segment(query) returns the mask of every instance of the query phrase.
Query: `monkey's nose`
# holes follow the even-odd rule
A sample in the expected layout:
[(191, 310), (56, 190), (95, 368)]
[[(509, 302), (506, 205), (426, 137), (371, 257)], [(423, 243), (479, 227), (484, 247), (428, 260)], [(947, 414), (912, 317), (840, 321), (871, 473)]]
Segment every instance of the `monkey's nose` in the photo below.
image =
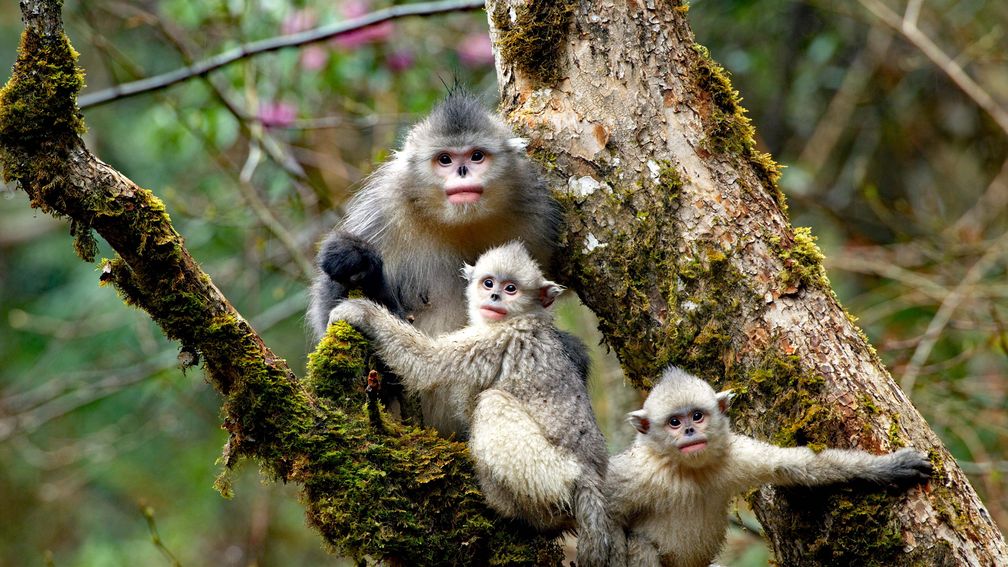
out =
[(492, 293), (490, 296), (491, 300), (495, 301), (499, 301), (501, 298), (499, 294), (497, 293)]
[(467, 166), (463, 165), (458, 168), (458, 174), (460, 177), (464, 177), (467, 175), (468, 171)]

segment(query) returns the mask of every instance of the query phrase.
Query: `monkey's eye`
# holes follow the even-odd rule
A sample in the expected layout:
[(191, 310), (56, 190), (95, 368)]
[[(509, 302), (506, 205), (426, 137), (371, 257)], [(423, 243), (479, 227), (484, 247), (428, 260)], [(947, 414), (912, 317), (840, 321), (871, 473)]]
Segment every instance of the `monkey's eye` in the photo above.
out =
[(470, 158), (472, 162), (477, 163), (482, 162), (485, 157), (484, 153), (480, 150), (474, 150), (472, 153)]
[(703, 421), (704, 417), (705, 417), (703, 412), (698, 410), (694, 410), (692, 417), (693, 422), (698, 423)]
[(438, 163), (444, 166), (448, 166), (452, 164), (452, 156), (447, 153), (441, 153), (437, 158)]
[(674, 428), (678, 428), (681, 424), (681, 421), (676, 417), (671, 417), (669, 420), (669, 425)]
[(504, 290), (507, 294), (512, 295), (516, 294), (518, 290), (518, 289), (515, 284), (512, 283), (508, 283), (510, 284), (505, 285)]
[(494, 284), (493, 279), (489, 278), (482, 280), (482, 284), (485, 288), (489, 289), (492, 289)]

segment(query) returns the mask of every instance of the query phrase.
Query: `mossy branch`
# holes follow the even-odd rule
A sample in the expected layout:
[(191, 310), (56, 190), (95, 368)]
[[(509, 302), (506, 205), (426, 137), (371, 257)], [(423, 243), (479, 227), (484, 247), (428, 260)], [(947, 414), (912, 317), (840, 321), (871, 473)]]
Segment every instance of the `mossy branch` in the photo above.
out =
[[(298, 379), (283, 360), (275, 355), (190, 256), (160, 200), (90, 154), (80, 137), (85, 127), (75, 101), (84, 80), (73, 49), (62, 28), (59, 1), (22, 0), (25, 28), (12, 76), (0, 92), (0, 160), (5, 180), (14, 182), (30, 196), (31, 205), (55, 216), (69, 218), (77, 252), (86, 261), (95, 261), (95, 231), (117, 251), (117, 258), (102, 261), (101, 284), (112, 284), (128, 304), (147, 311), (169, 338), (179, 341), (186, 352), (199, 354), (211, 385), (224, 396), (224, 428), (230, 433), (223, 460), (228, 470), (246, 458), (254, 459), (271, 479), (301, 483), (308, 517), (334, 551), (360, 558), (396, 558), (408, 564), (482, 564), (509, 565), (559, 564), (562, 556), (555, 538), (542, 536), (521, 525), (502, 520), (484, 506), (464, 444), (441, 439), (432, 432), (390, 422), (377, 413), (383, 427), (373, 425), (376, 408), (367, 411), (364, 381), (366, 342), (347, 325), (334, 325), (311, 359), (307, 384)], [(226, 473), (217, 484), (225, 494), (231, 493)]]

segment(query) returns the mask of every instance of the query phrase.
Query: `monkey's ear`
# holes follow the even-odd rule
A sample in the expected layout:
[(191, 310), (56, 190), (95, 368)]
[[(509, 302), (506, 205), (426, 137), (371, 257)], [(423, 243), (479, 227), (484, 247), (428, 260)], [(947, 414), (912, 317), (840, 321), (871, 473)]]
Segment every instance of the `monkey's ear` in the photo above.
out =
[(731, 390), (726, 390), (716, 394), (716, 398), (718, 405), (719, 410), (722, 414), (726, 413), (730, 405), (732, 400), (735, 396), (735, 393)]
[(635, 428), (639, 432), (643, 434), (649, 433), (650, 425), (650, 421), (645, 410), (641, 409), (627, 414), (627, 419)]
[(555, 300), (566, 288), (548, 280), (545, 280), (540, 288), (540, 301), (543, 307), (549, 307)]
[(507, 140), (506, 145), (514, 150), (519, 151), (524, 151), (528, 144), (528, 140), (524, 138), (519, 137), (515, 137)]
[(465, 263), (463, 267), (460, 270), (460, 276), (467, 281), (471, 281), (473, 277), (474, 270), (474, 266)]

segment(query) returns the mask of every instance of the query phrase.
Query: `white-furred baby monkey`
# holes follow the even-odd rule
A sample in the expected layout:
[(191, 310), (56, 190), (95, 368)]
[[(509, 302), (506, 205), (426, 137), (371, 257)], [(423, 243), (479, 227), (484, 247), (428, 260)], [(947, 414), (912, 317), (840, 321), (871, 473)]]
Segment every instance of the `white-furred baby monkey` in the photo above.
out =
[(584, 346), (555, 328), (549, 306), (563, 289), (543, 277), (540, 269), (521, 243), (514, 242), (485, 252), (473, 266), (466, 266), (469, 325), (458, 331), (431, 338), (372, 301), (357, 299), (345, 300), (332, 310), (331, 320), (345, 320), (369, 337), (382, 360), (398, 375), (406, 389), (415, 392), (441, 391), (440, 396), (461, 419), (470, 423), (469, 450), (475, 462), (478, 480), (489, 505), (503, 515), (522, 519), (542, 530), (568, 530), (577, 525), (579, 566), (608, 565), (615, 528), (606, 509), (602, 491), (607, 461), (605, 442), (595, 420), (584, 381)]
[(629, 420), (639, 432), (632, 446), (610, 460), (606, 490), (613, 519), (625, 528), (628, 566), (706, 567), (714, 560), (725, 539), (730, 499), (741, 492), (766, 484), (815, 486), (860, 479), (880, 483), (926, 482), (932, 469), (926, 455), (908, 447), (879, 457), (860, 450), (827, 449), (817, 453), (806, 447), (781, 448), (731, 431), (726, 411), (732, 395), (730, 391), (717, 393), (704, 381), (675, 367), (669, 367), (646, 399), (641, 410), (629, 413)]

